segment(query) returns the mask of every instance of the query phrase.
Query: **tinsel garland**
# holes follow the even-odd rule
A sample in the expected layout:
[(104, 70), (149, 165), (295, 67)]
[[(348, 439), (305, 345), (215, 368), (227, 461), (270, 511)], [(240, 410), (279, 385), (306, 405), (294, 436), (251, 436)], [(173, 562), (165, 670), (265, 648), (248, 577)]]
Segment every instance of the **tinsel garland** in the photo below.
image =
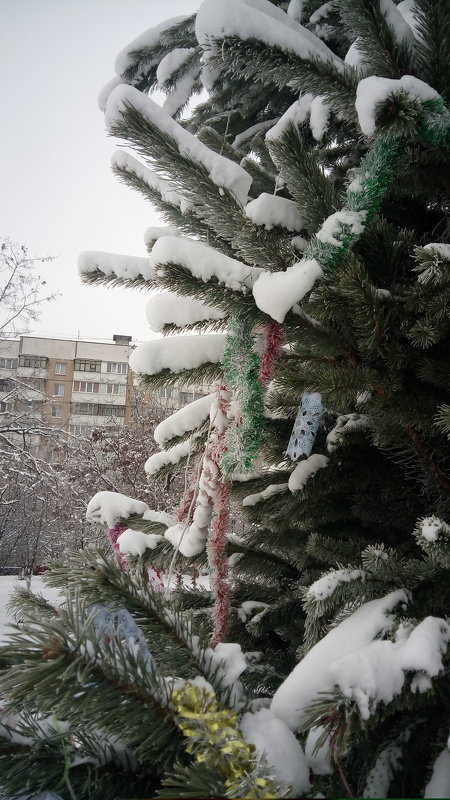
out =
[(265, 327), (263, 334), (265, 340), (264, 347), (260, 362), (259, 369), (258, 379), (263, 386), (267, 387), (272, 377), (274, 365), (280, 350), (283, 338), (283, 332), (281, 324), (273, 320)]
[(228, 483), (221, 482), (218, 486), (214, 504), (214, 508), (211, 532), (207, 542), (208, 562), (211, 570), (211, 589), (214, 599), (213, 616), (214, 628), (209, 644), (212, 649), (224, 639), (229, 627), (230, 589), (228, 578), (228, 561), (225, 554), (230, 503), (230, 488)]
[[(313, 236), (303, 255), (302, 261), (315, 259), (319, 262), (325, 275), (332, 273), (365, 230), (367, 226), (380, 210), (382, 201), (398, 172), (399, 166), (402, 162), (407, 141), (417, 138), (424, 140), (434, 146), (450, 146), (450, 114), (440, 98), (422, 102), (423, 116), (413, 136), (397, 135), (387, 131), (380, 131), (375, 138), (371, 147), (362, 161), (346, 191), (346, 200), (341, 210), (332, 215), (325, 222), (317, 234)], [(327, 223), (333, 216), (338, 224), (333, 226), (333, 238), (335, 243), (323, 240), (331, 238), (321, 233), (327, 228)], [(360, 225), (351, 224), (351, 214), (359, 214)], [(303, 397), (302, 404), (309, 402), (306, 392)], [(295, 439), (295, 424), (290, 440)]]
[(270, 798), (286, 796), (270, 775), (267, 765), (256, 757), (254, 746), (246, 742), (239, 728), (236, 714), (218, 701), (213, 691), (186, 682), (182, 689), (173, 690), (171, 694), (171, 704), (177, 715), (177, 724), (184, 736), (190, 740), (186, 748), (187, 752), (193, 755), (196, 761), (203, 764), (216, 771), (222, 776), (227, 790), (226, 797), (233, 798)]
[(110, 541), (112, 548), (125, 572), (128, 568), (127, 560), (121, 552), (118, 542), (118, 537), (123, 533), (125, 529), (121, 523), (117, 523), (114, 527), (108, 530), (108, 537)]
[(251, 470), (254, 460), (258, 455), (264, 421), (263, 385), (259, 379), (260, 363), (259, 356), (254, 351), (255, 336), (253, 330), (253, 324), (239, 316), (233, 316), (229, 318), (226, 346), (223, 358), (223, 368), (226, 383), (233, 393), (233, 399), (236, 405), (234, 422), (229, 426), (226, 434), (224, 451), (220, 460), (220, 465), (225, 478), (235, 471), (245, 473)]

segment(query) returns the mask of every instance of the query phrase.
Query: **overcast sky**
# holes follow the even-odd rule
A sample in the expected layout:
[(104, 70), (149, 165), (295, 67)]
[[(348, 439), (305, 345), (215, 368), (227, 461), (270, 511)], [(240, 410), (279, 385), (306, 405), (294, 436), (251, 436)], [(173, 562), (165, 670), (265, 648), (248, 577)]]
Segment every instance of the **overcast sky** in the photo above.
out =
[(52, 304), (47, 304), (34, 332), (40, 335), (110, 339), (114, 333), (130, 334), (138, 341), (151, 337), (145, 318), (145, 292), (82, 286), (77, 273), (77, 254), (83, 250), (98, 250), (146, 256), (142, 235), (148, 226), (162, 223), (156, 213), (144, 198), (118, 182), (111, 172), (110, 157), (120, 144), (106, 135), (103, 117), (97, 105), (98, 90), (114, 75), (113, 65), (116, 54), (137, 35), (164, 19), (196, 10), (200, 0), (9, 0), (0, 0), (0, 103), (2, 120), (0, 128), (0, 235), (27, 245), (32, 255), (54, 255), (56, 260), (40, 269), (51, 288), (60, 290), (62, 296)]

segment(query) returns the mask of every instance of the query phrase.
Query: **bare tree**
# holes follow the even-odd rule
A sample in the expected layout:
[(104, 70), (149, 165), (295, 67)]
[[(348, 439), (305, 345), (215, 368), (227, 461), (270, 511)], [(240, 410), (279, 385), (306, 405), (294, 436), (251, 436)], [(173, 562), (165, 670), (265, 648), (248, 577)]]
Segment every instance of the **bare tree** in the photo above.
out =
[(56, 299), (57, 293), (45, 293), (46, 282), (35, 270), (35, 266), (52, 260), (51, 256), (41, 257), (31, 257), (26, 247), (13, 242), (8, 238), (2, 238), (0, 242), (0, 334), (1, 338), (13, 338), (28, 331), (31, 324), (38, 320), (42, 305), (46, 302)]

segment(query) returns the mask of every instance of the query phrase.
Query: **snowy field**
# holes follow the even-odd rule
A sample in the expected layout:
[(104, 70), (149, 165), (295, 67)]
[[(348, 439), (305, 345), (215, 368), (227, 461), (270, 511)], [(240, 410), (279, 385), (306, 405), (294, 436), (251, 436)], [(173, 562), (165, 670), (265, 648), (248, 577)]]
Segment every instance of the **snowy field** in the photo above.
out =
[[(0, 645), (5, 643), (8, 632), (8, 625), (14, 621), (8, 613), (6, 607), (13, 590), (16, 586), (23, 588), (27, 587), (25, 581), (18, 581), (16, 576), (0, 576)], [(33, 576), (31, 584), (32, 591), (36, 594), (42, 594), (50, 603), (57, 603), (59, 594), (57, 589), (46, 587), (41, 576)]]

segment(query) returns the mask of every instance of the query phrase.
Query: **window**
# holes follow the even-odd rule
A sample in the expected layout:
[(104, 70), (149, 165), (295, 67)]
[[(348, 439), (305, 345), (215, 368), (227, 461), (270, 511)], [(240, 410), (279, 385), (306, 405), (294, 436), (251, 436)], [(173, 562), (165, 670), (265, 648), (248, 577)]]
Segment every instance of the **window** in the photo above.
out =
[(85, 403), (79, 402), (81, 403), (71, 403), (71, 413), (79, 415), (98, 415), (98, 403)]
[(47, 357), (42, 356), (28, 355), (19, 355), (19, 367), (39, 368), (46, 369), (48, 360)]
[(9, 369), (16, 369), (17, 367), (17, 359), (15, 358), (0, 358), (0, 368)]
[(65, 362), (57, 361), (55, 365), (55, 374), (62, 375), (66, 375), (67, 373), (67, 365)]
[(180, 392), (180, 402), (186, 404), (187, 404), (193, 401), (194, 397), (194, 393), (192, 392)]
[(64, 384), (56, 383), (54, 385), (53, 392), (53, 396), (58, 396), (63, 397), (65, 392), (65, 388)]
[(102, 391), (109, 394), (120, 395), (126, 395), (126, 384), (109, 383), (107, 384), (102, 384)]
[(0, 391), (4, 392), (9, 391), (11, 390), (13, 386), (13, 382), (9, 379), (8, 378), (4, 379), (0, 378)]
[(74, 369), (80, 371), (101, 372), (101, 361), (92, 360), (86, 359), (74, 359)]
[(103, 416), (120, 417), (124, 417), (125, 413), (125, 406), (119, 406), (99, 405), (99, 409), (98, 413)]
[(75, 380), (73, 383), (73, 390), (77, 392), (95, 393), (99, 393), (99, 383), (95, 382), (87, 381), (81, 381)]
[(74, 435), (80, 436), (89, 437), (95, 428), (91, 426), (83, 424), (71, 424), (68, 431)]
[(108, 373), (123, 374), (127, 373), (127, 362), (106, 362), (106, 370)]
[(25, 384), (29, 388), (43, 392), (45, 388), (45, 382), (46, 382), (45, 378), (41, 378), (33, 376), (27, 376), (20, 379), (20, 383)]
[(5, 413), (12, 413), (14, 409), (14, 405), (13, 402), (0, 402), (0, 412)]
[(62, 405), (57, 404), (59, 405), (52, 405), (51, 408), (51, 414), (52, 418), (62, 418), (63, 412), (63, 410)]

